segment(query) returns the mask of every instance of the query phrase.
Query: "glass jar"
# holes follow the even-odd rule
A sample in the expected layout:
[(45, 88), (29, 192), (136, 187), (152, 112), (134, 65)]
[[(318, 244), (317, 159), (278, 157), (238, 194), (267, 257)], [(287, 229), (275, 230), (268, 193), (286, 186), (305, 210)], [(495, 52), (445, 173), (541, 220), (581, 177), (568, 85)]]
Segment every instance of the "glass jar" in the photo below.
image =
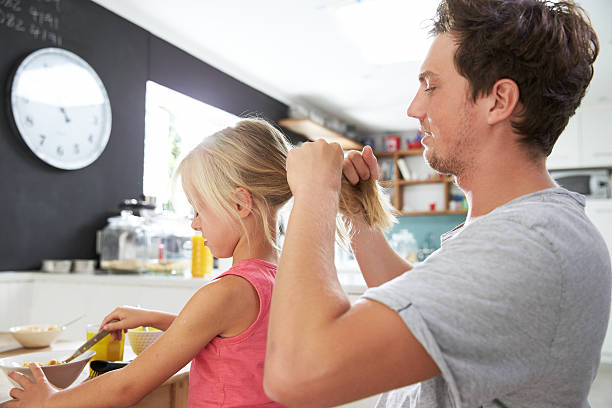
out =
[(101, 269), (106, 270), (112, 273), (143, 273), (146, 259), (147, 237), (143, 224), (144, 218), (133, 215), (130, 211), (121, 211), (121, 215), (108, 218), (108, 225), (101, 231), (100, 242), (100, 265)]
[(169, 212), (161, 212), (163, 213), (150, 214), (145, 216), (144, 227), (147, 237), (146, 263), (145, 270), (156, 274), (185, 276), (188, 272), (191, 265), (191, 251), (192, 247), (191, 240), (194, 231), (190, 228), (190, 221), (185, 217), (181, 217)]

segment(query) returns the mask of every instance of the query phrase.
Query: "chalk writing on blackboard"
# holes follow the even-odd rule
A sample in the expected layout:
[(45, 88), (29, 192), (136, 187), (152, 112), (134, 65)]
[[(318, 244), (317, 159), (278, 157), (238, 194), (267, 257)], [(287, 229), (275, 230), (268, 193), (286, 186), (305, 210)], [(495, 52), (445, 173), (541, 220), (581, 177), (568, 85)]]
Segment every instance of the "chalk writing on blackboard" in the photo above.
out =
[(61, 0), (42, 0), (30, 1), (14, 0), (0, 0), (0, 27), (4, 27), (18, 32), (22, 32), (37, 40), (50, 43), (56, 46), (62, 46), (62, 37), (60, 33), (60, 24)]

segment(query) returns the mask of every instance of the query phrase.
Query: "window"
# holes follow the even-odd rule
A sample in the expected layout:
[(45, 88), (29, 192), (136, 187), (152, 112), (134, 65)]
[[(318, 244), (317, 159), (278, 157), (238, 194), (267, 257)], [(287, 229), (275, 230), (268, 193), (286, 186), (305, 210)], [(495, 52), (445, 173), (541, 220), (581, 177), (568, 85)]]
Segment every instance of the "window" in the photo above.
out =
[(155, 197), (158, 205), (165, 209), (171, 209), (180, 215), (189, 215), (191, 210), (180, 187), (175, 189), (173, 198), (172, 177), (176, 168), (184, 156), (206, 137), (226, 127), (234, 125), (240, 118), (236, 116), (148, 80), (146, 87), (145, 142), (143, 184), (143, 195)]

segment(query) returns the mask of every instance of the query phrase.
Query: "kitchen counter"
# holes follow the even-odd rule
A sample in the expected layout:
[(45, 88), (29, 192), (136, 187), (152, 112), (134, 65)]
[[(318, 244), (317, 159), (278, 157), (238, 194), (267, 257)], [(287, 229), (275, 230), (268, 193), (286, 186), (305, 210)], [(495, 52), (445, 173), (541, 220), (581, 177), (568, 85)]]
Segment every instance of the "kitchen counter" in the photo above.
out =
[[(133, 407), (140, 408), (150, 408), (164, 406), (179, 408), (187, 408), (189, 364), (176, 373), (160, 386), (149, 394)], [(33, 349), (18, 348), (10, 351), (0, 352), (0, 358), (35, 352), (54, 350), (66, 350), (71, 353), (83, 343), (79, 342), (60, 341), (49, 347)], [(7, 377), (0, 373), (0, 408), (7, 401), (11, 399), (9, 395), (10, 389), (14, 387)], [(136, 356), (131, 349), (127, 341), (124, 350), (124, 361), (128, 361), (133, 360)], [(79, 383), (87, 380), (88, 365), (86, 366), (82, 373), (72, 386), (76, 386)], [(5, 343), (10, 340), (4, 338), (5, 335), (0, 335), (0, 343)]]
[[(98, 323), (115, 307), (126, 304), (178, 313), (187, 301), (198, 289), (212, 280), (221, 271), (215, 270), (211, 275), (200, 279), (187, 277), (148, 275), (72, 274), (53, 274), (37, 271), (0, 272), (0, 311), (0, 331), (6, 330), (13, 325), (47, 323), (61, 324), (84, 314), (82, 319), (68, 327), (53, 348), (58, 349), (75, 349), (83, 342), (87, 323)], [(166, 407), (187, 407), (188, 372), (182, 370), (146, 397), (136, 407), (141, 408)], [(338, 278), (351, 301), (356, 301), (367, 288), (363, 278), (354, 267), (338, 268)], [(0, 336), (0, 357), (31, 351), (42, 351), (48, 349), (21, 349), (10, 335)], [(0, 373), (0, 407), (7, 398), (11, 387), (4, 375)], [(375, 396), (363, 401), (349, 404), (342, 407), (360, 408), (374, 406)], [(130, 360), (131, 348), (126, 344), (124, 359)]]
[[(99, 324), (105, 316), (118, 306), (127, 305), (178, 313), (195, 292), (220, 274), (220, 270), (215, 270), (209, 276), (202, 278), (154, 275), (64, 274), (54, 274), (37, 271), (17, 272), (0, 272), (0, 310), (9, 312), (0, 314), (0, 331), (6, 330), (10, 327), (25, 324), (53, 323), (60, 324), (70, 321), (79, 316), (84, 315), (81, 320), (67, 328), (60, 339), (73, 341), (81, 339), (88, 323)], [(351, 269), (340, 269), (338, 275), (343, 288), (352, 302), (358, 299), (365, 290), (366, 286), (362, 276)], [(0, 351), (4, 350), (0, 343)]]

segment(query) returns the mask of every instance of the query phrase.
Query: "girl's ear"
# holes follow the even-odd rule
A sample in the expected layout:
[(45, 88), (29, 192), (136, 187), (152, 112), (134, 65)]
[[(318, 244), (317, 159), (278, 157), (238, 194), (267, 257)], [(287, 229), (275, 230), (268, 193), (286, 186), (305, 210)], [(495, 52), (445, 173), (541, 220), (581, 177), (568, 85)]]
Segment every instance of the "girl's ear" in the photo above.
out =
[(253, 202), (252, 197), (249, 191), (241, 187), (237, 187), (235, 191), (235, 202), (234, 206), (240, 218), (246, 218), (250, 214), (252, 210)]

